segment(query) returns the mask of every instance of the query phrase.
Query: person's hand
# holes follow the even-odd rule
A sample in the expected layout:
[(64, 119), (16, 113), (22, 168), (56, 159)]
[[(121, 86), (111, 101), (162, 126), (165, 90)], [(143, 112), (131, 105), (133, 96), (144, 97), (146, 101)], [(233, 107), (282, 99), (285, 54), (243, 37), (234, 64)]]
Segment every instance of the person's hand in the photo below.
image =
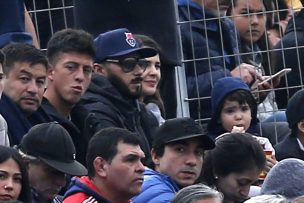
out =
[(262, 80), (262, 78), (257, 72), (254, 66), (249, 64), (243, 63), (242, 63), (231, 71), (231, 75), (234, 77), (238, 77), (242, 79), (245, 83), (249, 85), (254, 83), (255, 80)]
[(251, 86), (251, 90), (253, 93), (255, 98), (258, 98), (257, 102), (258, 101), (259, 101), (258, 103), (262, 102), (267, 96), (270, 91), (280, 83), (280, 77), (276, 77), (271, 80), (272, 81), (265, 82), (261, 84), (261, 82), (271, 76), (262, 76), (262, 80), (258, 80)]
[(277, 163), (278, 163), (278, 162), (275, 157), (274, 155), (270, 156), (266, 156), (266, 160), (265, 171), (268, 173), (273, 166)]

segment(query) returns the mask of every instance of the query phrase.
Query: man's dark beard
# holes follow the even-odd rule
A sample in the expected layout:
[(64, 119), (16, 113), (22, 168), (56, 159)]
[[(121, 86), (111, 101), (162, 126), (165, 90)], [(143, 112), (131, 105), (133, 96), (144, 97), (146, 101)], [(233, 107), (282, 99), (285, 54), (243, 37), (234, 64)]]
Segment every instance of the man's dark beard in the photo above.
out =
[(136, 92), (130, 92), (129, 88), (128, 87), (121, 78), (114, 74), (110, 73), (107, 78), (111, 83), (111, 84), (117, 88), (117, 89), (122, 95), (124, 97), (132, 99), (138, 99), (141, 95), (141, 90), (142, 86), (141, 85), (139, 86), (138, 87)]

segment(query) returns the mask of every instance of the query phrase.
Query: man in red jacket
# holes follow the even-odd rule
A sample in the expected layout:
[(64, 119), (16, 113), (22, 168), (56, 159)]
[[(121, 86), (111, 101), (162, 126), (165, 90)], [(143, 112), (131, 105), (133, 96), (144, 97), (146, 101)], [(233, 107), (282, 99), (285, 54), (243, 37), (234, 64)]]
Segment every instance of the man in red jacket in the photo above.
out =
[(129, 130), (114, 127), (110, 127), (97, 132), (92, 138), (89, 143), (87, 154), (88, 176), (83, 176), (79, 178), (73, 178), (71, 185), (64, 197), (64, 203), (80, 203), (84, 202), (91, 203), (130, 203), (130, 198), (140, 193), (143, 180), (144, 166), (141, 161), (145, 156), (140, 147), (140, 142), (137, 135), (128, 131)]

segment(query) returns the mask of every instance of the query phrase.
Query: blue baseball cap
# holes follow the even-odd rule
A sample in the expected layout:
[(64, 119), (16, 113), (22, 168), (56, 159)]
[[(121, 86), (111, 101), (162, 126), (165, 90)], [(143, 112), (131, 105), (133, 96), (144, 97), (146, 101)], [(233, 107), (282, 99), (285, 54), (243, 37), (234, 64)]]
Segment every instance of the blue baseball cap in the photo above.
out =
[(147, 48), (139, 48), (139, 45), (133, 36), (133, 35), (128, 29), (124, 28), (119, 28), (121, 29), (117, 29), (102, 33), (96, 38), (95, 37), (94, 43), (96, 47), (96, 53), (95, 62), (102, 62), (107, 59), (120, 57), (131, 53), (138, 53), (140, 57), (141, 58), (145, 58), (154, 56), (158, 53), (155, 49), (146, 47)]
[(32, 39), (32, 35), (30, 33), (24, 32), (12, 32), (8, 33), (2, 34), (0, 36), (0, 48), (2, 48), (7, 45), (11, 43), (23, 43), (32, 45), (33, 41)]

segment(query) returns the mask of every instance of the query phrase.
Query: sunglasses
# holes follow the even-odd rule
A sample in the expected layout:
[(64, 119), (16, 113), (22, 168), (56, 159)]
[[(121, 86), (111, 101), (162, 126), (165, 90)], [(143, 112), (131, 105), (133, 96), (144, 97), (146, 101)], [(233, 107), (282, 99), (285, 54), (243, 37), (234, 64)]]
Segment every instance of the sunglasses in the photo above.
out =
[(119, 65), (122, 68), (123, 72), (128, 73), (132, 71), (136, 68), (137, 64), (144, 72), (150, 63), (148, 61), (144, 59), (130, 58), (126, 58), (124, 59), (119, 60), (111, 59), (107, 59), (104, 61), (111, 63), (115, 63)]

